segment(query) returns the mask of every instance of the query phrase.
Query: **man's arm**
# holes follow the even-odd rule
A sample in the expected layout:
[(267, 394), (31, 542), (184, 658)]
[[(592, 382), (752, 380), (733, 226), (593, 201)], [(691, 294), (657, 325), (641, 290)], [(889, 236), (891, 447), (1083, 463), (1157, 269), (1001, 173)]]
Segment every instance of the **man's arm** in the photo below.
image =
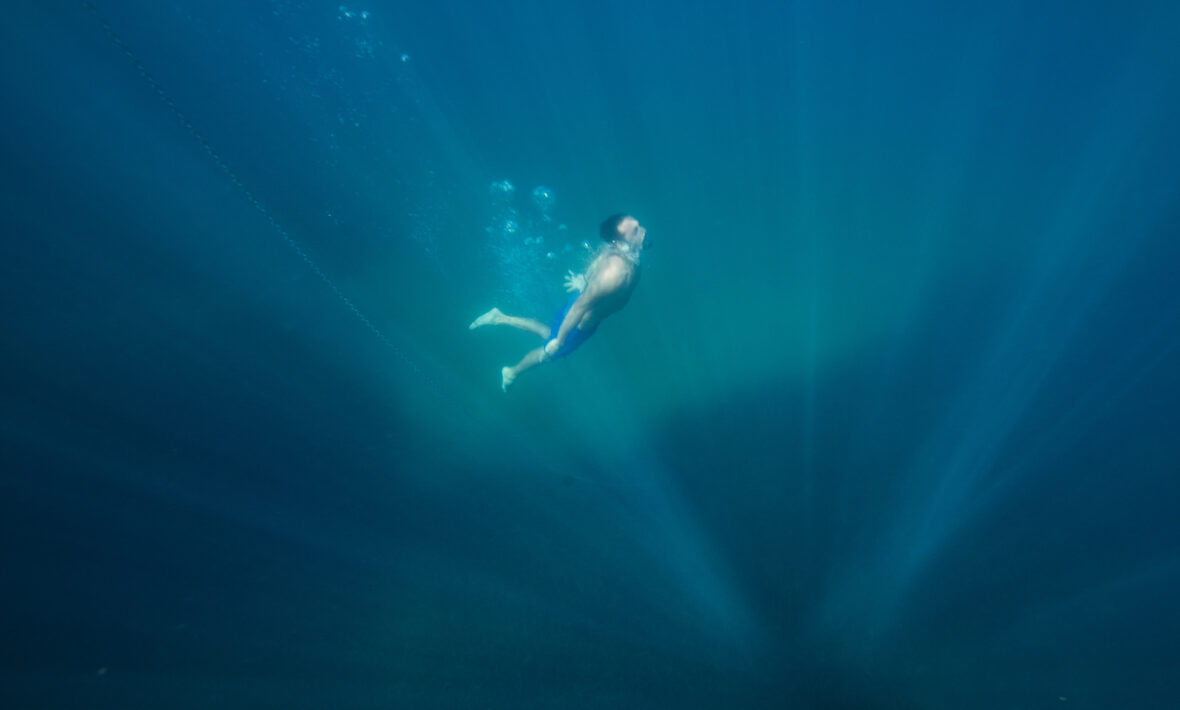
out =
[(566, 314), (556, 334), (552, 334), (552, 339), (545, 345), (545, 351), (548, 356), (552, 356), (560, 350), (569, 334), (581, 321), (587, 311), (602, 298), (618, 290), (623, 284), (623, 271), (617, 264), (611, 263), (598, 271)]

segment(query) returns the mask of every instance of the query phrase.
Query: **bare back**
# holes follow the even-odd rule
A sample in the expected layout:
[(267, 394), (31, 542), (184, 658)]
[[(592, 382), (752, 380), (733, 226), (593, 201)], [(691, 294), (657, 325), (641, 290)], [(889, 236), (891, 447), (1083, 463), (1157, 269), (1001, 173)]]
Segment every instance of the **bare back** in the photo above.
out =
[(639, 265), (613, 250), (608, 250), (598, 256), (587, 271), (587, 284), (584, 294), (587, 298), (587, 309), (577, 326), (585, 330), (594, 328), (602, 320), (625, 306), (639, 281), (640, 273)]

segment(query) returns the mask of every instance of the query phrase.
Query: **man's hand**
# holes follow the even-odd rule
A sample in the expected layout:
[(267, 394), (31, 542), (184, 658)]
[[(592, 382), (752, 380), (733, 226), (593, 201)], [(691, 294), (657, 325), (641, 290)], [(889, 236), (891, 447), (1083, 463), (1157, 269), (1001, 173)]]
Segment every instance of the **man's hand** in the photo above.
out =
[(549, 341), (545, 346), (544, 350), (547, 357), (551, 358), (557, 353), (560, 347), (556, 338)]
[(571, 269), (566, 274), (564, 284), (567, 292), (572, 293), (576, 292), (580, 293), (585, 289), (586, 281), (584, 274), (575, 274)]

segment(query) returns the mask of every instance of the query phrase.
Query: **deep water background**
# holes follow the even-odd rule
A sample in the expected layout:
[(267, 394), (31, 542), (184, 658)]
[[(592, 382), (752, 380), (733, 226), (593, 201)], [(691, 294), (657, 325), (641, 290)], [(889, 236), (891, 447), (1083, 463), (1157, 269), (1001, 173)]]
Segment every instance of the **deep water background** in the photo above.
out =
[[(0, 28), (0, 230), (0, 528), (3, 532), (0, 703), (4, 708), (741, 708), (936, 709), (1172, 707), (1180, 695), (1180, 439), (1180, 175), (1180, 5), (1084, 3), (449, 2), (346, 5), (326, 2), (109, 2), (17, 4)], [(638, 215), (653, 241), (635, 299), (572, 358), (524, 375), (505, 396), (498, 371), (538, 343), (520, 331), (465, 326), (490, 306), (547, 320), (563, 300), (559, 276), (582, 265), (600, 219), (618, 210)]]

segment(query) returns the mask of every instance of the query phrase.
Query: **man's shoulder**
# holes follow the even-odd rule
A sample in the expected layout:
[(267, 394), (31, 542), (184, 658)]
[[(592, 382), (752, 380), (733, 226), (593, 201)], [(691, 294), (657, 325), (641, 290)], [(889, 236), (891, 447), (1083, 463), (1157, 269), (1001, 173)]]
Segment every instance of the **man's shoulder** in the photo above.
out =
[(635, 271), (634, 264), (623, 256), (618, 254), (611, 253), (603, 256), (603, 260), (598, 271), (601, 275), (616, 278), (624, 277), (629, 275)]
[(627, 274), (635, 271), (636, 266), (632, 261), (621, 254), (613, 252), (608, 252), (602, 256), (599, 270), (604, 271), (611, 270), (623, 274)]
[(618, 255), (605, 255), (594, 275), (594, 284), (595, 290), (601, 293), (612, 293), (627, 287), (633, 280), (635, 272), (634, 265), (624, 258)]

